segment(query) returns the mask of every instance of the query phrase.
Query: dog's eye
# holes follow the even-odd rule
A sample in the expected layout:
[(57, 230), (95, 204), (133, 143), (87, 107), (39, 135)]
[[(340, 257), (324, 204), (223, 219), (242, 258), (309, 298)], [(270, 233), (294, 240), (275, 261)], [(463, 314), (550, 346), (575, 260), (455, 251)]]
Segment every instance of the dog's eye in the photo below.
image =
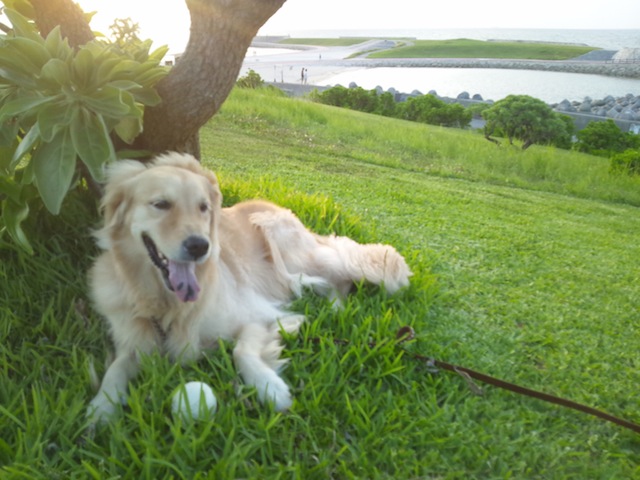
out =
[(207, 212), (210, 208), (208, 203), (204, 202), (202, 202), (199, 206), (200, 211), (203, 213)]
[(168, 210), (171, 208), (172, 204), (167, 200), (159, 200), (152, 202), (152, 206), (160, 210)]

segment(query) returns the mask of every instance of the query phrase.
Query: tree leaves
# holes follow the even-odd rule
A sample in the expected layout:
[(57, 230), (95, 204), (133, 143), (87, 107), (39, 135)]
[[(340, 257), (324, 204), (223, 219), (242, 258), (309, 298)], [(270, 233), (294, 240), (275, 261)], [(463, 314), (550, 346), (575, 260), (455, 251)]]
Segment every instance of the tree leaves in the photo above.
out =
[(104, 164), (115, 160), (115, 152), (105, 123), (101, 116), (94, 113), (86, 109), (82, 108), (75, 111), (70, 131), (74, 149), (88, 169), (94, 179), (100, 182), (104, 181)]
[(481, 113), (486, 122), (484, 129), (485, 136), (488, 140), (498, 143), (498, 141), (490, 137), (497, 131), (505, 135), (511, 144), (515, 138), (521, 141), (523, 150), (534, 144), (540, 144), (558, 142), (562, 142), (565, 137), (570, 136), (571, 125), (567, 123), (543, 101), (526, 95), (509, 95)]
[(63, 199), (71, 186), (75, 171), (76, 161), (76, 154), (69, 131), (65, 130), (59, 133), (52, 141), (43, 143), (37, 148), (32, 157), (36, 186), (43, 202), (48, 210), (54, 214), (59, 214)]

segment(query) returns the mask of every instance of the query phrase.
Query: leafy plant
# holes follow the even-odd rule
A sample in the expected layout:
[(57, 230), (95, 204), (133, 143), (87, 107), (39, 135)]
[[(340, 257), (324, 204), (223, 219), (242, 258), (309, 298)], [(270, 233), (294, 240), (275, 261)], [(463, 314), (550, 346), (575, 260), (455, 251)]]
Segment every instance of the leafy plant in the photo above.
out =
[(236, 83), (238, 87), (243, 88), (249, 88), (254, 89), (262, 87), (264, 85), (264, 81), (260, 75), (251, 68), (246, 75), (238, 79)]
[(127, 147), (141, 133), (144, 107), (158, 104), (161, 100), (153, 87), (168, 71), (159, 64), (168, 49), (161, 48), (149, 53), (151, 42), (139, 42), (124, 49), (104, 41), (94, 40), (74, 50), (56, 27), (44, 39), (29, 18), (8, 7), (4, 11), (14, 30), (0, 37), (0, 195), (1, 204), (0, 232), (5, 231), (26, 250), (31, 251), (31, 247), (21, 227), (35, 201), (39, 198), (49, 212), (58, 215), (65, 197), (83, 175), (97, 182), (102, 181), (104, 165), (116, 159), (118, 149)]

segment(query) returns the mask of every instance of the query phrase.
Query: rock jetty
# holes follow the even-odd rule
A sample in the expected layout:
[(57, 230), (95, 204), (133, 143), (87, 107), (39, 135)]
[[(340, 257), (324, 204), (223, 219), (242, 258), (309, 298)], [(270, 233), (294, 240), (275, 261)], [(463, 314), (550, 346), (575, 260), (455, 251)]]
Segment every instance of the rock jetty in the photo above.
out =
[(345, 67), (373, 68), (380, 67), (395, 67), (450, 68), (480, 68), (503, 69), (535, 70), (559, 72), (602, 75), (626, 78), (640, 78), (640, 62), (629, 59), (612, 59), (608, 61), (586, 61), (582, 60), (564, 61), (520, 60), (498, 59), (461, 59), (457, 58), (447, 59), (428, 58), (406, 59), (356, 59), (342, 60), (341, 65)]

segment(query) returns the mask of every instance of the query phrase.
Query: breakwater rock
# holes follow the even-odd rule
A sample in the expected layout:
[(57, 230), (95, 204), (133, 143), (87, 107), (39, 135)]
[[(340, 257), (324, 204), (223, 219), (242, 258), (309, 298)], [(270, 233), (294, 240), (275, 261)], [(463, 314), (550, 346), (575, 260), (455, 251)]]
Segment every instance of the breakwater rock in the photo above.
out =
[(625, 96), (616, 98), (610, 95), (602, 99), (593, 100), (589, 97), (585, 97), (582, 101), (570, 101), (566, 99), (559, 103), (550, 105), (557, 111), (564, 113), (578, 113), (628, 121), (640, 121), (640, 96), (635, 96), (630, 93)]
[(457, 58), (449, 59), (426, 58), (408, 59), (379, 59), (358, 58), (342, 61), (341, 65), (347, 67), (375, 68), (379, 67), (436, 68), (480, 68), (534, 70), (573, 73), (602, 75), (627, 78), (640, 78), (640, 62), (594, 61), (575, 60), (569, 61), (516, 60), (502, 59), (461, 59)]

